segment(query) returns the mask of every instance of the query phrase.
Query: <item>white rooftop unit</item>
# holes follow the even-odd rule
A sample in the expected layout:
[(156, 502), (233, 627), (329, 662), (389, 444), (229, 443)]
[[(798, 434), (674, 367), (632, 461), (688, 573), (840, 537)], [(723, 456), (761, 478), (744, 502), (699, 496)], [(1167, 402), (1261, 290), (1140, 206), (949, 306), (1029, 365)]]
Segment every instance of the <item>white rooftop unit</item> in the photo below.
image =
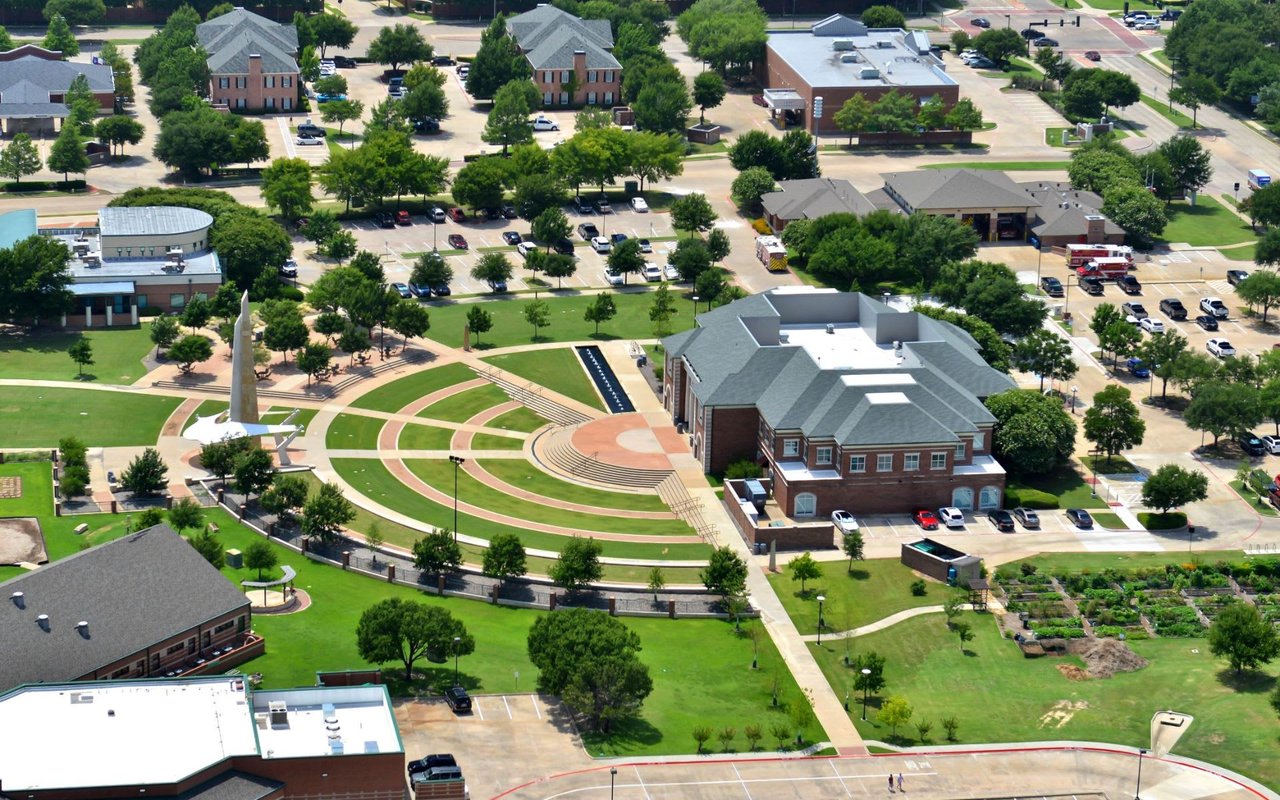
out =
[(850, 39), (834, 39), (832, 42), (832, 49), (835, 51), (846, 51), (854, 49), (854, 42)]

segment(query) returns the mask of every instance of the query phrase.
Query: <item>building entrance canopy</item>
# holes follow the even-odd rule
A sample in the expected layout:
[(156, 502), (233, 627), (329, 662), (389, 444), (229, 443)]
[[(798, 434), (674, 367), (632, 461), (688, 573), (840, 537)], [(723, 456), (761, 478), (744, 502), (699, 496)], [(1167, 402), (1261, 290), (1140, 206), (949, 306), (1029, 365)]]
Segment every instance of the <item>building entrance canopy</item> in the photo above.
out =
[(797, 92), (791, 89), (765, 89), (762, 94), (767, 106), (775, 110), (792, 111), (803, 111), (806, 106), (804, 98)]

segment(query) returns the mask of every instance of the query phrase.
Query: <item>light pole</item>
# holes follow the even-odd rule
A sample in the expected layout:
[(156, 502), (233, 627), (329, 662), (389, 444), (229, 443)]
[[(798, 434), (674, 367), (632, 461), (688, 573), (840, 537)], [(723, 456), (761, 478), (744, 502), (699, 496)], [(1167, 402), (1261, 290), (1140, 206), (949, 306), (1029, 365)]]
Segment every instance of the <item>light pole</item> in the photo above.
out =
[(1135, 791), (1135, 796), (1134, 800), (1140, 800), (1140, 792), (1143, 755), (1147, 753), (1147, 750), (1143, 748), (1138, 748), (1138, 764), (1137, 781)]
[(1078, 391), (1079, 391), (1078, 386), (1073, 385), (1071, 390), (1072, 392), (1072, 396), (1071, 413), (1074, 415), (1076, 412), (1076, 407)]
[(826, 598), (822, 595), (818, 595), (816, 599), (818, 603), (818, 622), (817, 643), (821, 645), (821, 636), (823, 625), (823, 604)]
[(617, 773), (616, 767), (611, 767), (610, 772), (610, 800), (613, 800), (614, 796), (614, 790), (615, 780)]
[(453, 638), (455, 661), (455, 680), (454, 685), (459, 686), (459, 672), (458, 665), (459, 651), (461, 639), (458, 635)]
[(465, 459), (451, 454), (448, 459), (453, 463), (455, 480), (454, 485), (453, 530), (455, 545), (457, 541), (458, 531), (458, 469), (461, 464), (465, 463)]
[(1043, 243), (1037, 247), (1038, 256), (1037, 259), (1037, 269), (1036, 284), (1037, 290), (1040, 290), (1041, 272), (1041, 267), (1043, 252)]
[(871, 674), (871, 670), (864, 667), (861, 671), (863, 678), (863, 685), (862, 721), (866, 721), (867, 717), (866, 713), (869, 682), (869, 678)]
[(1012, 28), (1011, 27), (1011, 15), (1009, 14), (1005, 14), (1006, 20), (1006, 29)]
[(691, 298), (693, 309), (693, 313), (696, 317), (697, 311), (697, 305), (700, 299), (700, 298), (697, 294), (693, 294)]

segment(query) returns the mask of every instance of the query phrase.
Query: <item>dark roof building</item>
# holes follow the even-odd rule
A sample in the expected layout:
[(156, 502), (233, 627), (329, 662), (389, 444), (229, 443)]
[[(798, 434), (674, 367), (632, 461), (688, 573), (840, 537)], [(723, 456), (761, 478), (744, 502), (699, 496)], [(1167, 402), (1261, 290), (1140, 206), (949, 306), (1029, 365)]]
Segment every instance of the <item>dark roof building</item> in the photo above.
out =
[(1072, 188), (1069, 183), (1042, 181), (1021, 183), (1019, 187), (1040, 203), (1033, 213), (1029, 232), (1044, 246), (1063, 246), (1074, 243), (1101, 244), (1123, 244), (1126, 231), (1101, 213), (1103, 199), (1098, 194)]
[[(205, 651), (239, 648), (249, 632), (250, 604), (244, 593), (213, 568), (187, 541), (162, 524), (77, 553), (0, 584), (0, 690), (25, 683), (164, 675), (179, 670), (190, 672), (191, 662), (204, 658)], [(232, 665), (223, 658), (220, 669)]]
[(199, 44), (208, 54), (208, 64), (211, 74), (209, 95), (215, 106), (224, 106), (230, 110), (251, 109), (290, 111), (295, 107), (299, 89), (298, 38), (293, 25), (277, 23), (242, 8), (237, 9), (198, 25), (196, 31)]
[(834, 213), (850, 213), (862, 216), (876, 210), (875, 206), (846, 179), (814, 178), (779, 182), (779, 191), (767, 193), (761, 197), (765, 217), (776, 234), (790, 222), (800, 219), (813, 219)]
[(101, 109), (110, 110), (114, 105), (114, 77), (110, 65), (61, 60), (61, 53), (29, 44), (0, 54), (0, 119), (7, 120), (5, 133), (52, 131), (52, 120), (65, 118), (70, 114), (63, 98), (77, 75), (84, 75)]
[(507, 20), (507, 29), (525, 54), (533, 70), (570, 70), (574, 68), (574, 53), (581, 52), (585, 57), (585, 64), (588, 69), (602, 70), (622, 68), (611, 52), (614, 44), (610, 23), (604, 19), (583, 20), (547, 3)]

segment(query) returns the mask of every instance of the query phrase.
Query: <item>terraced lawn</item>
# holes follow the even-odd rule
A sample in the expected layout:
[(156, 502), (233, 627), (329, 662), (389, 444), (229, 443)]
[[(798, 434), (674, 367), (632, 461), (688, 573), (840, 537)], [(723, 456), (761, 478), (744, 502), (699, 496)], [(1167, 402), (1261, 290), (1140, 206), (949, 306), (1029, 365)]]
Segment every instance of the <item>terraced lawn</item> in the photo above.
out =
[(98, 391), (88, 389), (0, 386), (0, 445), (13, 448), (52, 447), (63, 437), (74, 434), (91, 447), (154, 445), (165, 421), (181, 402), (179, 398), (141, 393)]
[(523, 440), (483, 433), (473, 434), (471, 448), (477, 450), (510, 450), (517, 451), (523, 449)]
[(546, 425), (550, 421), (524, 406), (504, 413), (485, 423), (486, 427), (530, 433)]
[(379, 387), (359, 397), (349, 405), (358, 408), (395, 413), (410, 403), (443, 388), (474, 379), (476, 374), (467, 366), (455, 363), (433, 368), (427, 368)]
[[(364, 495), (407, 516), (437, 527), (453, 527), (453, 512), (451, 507), (427, 499), (396, 479), (381, 461), (376, 459), (340, 459), (333, 459), (333, 467), (344, 480)], [(707, 559), (711, 548), (703, 544), (671, 544), (630, 542), (601, 539), (602, 555), (628, 559), (681, 560), (697, 561)], [(500, 532), (510, 532), (510, 527), (464, 513), (458, 515), (460, 533), (489, 539)], [(566, 537), (555, 534), (524, 530), (519, 533), (526, 547), (556, 551), (562, 548)], [(449, 486), (452, 491), (452, 476), (449, 476)], [(505, 502), (495, 507), (506, 509)]]
[(495, 384), (486, 384), (447, 397), (425, 408), (416, 415), (419, 417), (461, 423), (466, 422), (480, 412), (498, 405), (509, 402), (510, 398)]
[[(691, 535), (694, 531), (681, 520), (630, 519), (605, 515), (580, 513), (511, 496), (505, 492), (482, 483), (464, 471), (458, 471), (458, 497), (473, 505), (494, 510), (513, 517), (581, 530), (642, 535)], [(446, 460), (406, 459), (405, 464), (417, 477), (447, 494), (453, 490), (454, 466)]]
[(379, 432), (388, 421), (384, 419), (354, 414), (343, 413), (336, 416), (331, 422), (326, 432), (325, 443), (328, 449), (363, 449), (372, 450), (377, 449)]
[(597, 409), (606, 410), (600, 397), (573, 348), (568, 347), (550, 350), (542, 350), (535, 353), (515, 353), (487, 358), (486, 362)]
[(406, 424), (402, 430), (397, 443), (398, 448), (404, 450), (448, 450), (455, 431), (451, 429), (428, 425), (418, 424)]
[(526, 461), (513, 459), (509, 460), (484, 460), (478, 463), (484, 470), (507, 483), (550, 498), (599, 507), (629, 510), (661, 512), (670, 510), (657, 495), (616, 492), (584, 486), (557, 478), (538, 469)]

